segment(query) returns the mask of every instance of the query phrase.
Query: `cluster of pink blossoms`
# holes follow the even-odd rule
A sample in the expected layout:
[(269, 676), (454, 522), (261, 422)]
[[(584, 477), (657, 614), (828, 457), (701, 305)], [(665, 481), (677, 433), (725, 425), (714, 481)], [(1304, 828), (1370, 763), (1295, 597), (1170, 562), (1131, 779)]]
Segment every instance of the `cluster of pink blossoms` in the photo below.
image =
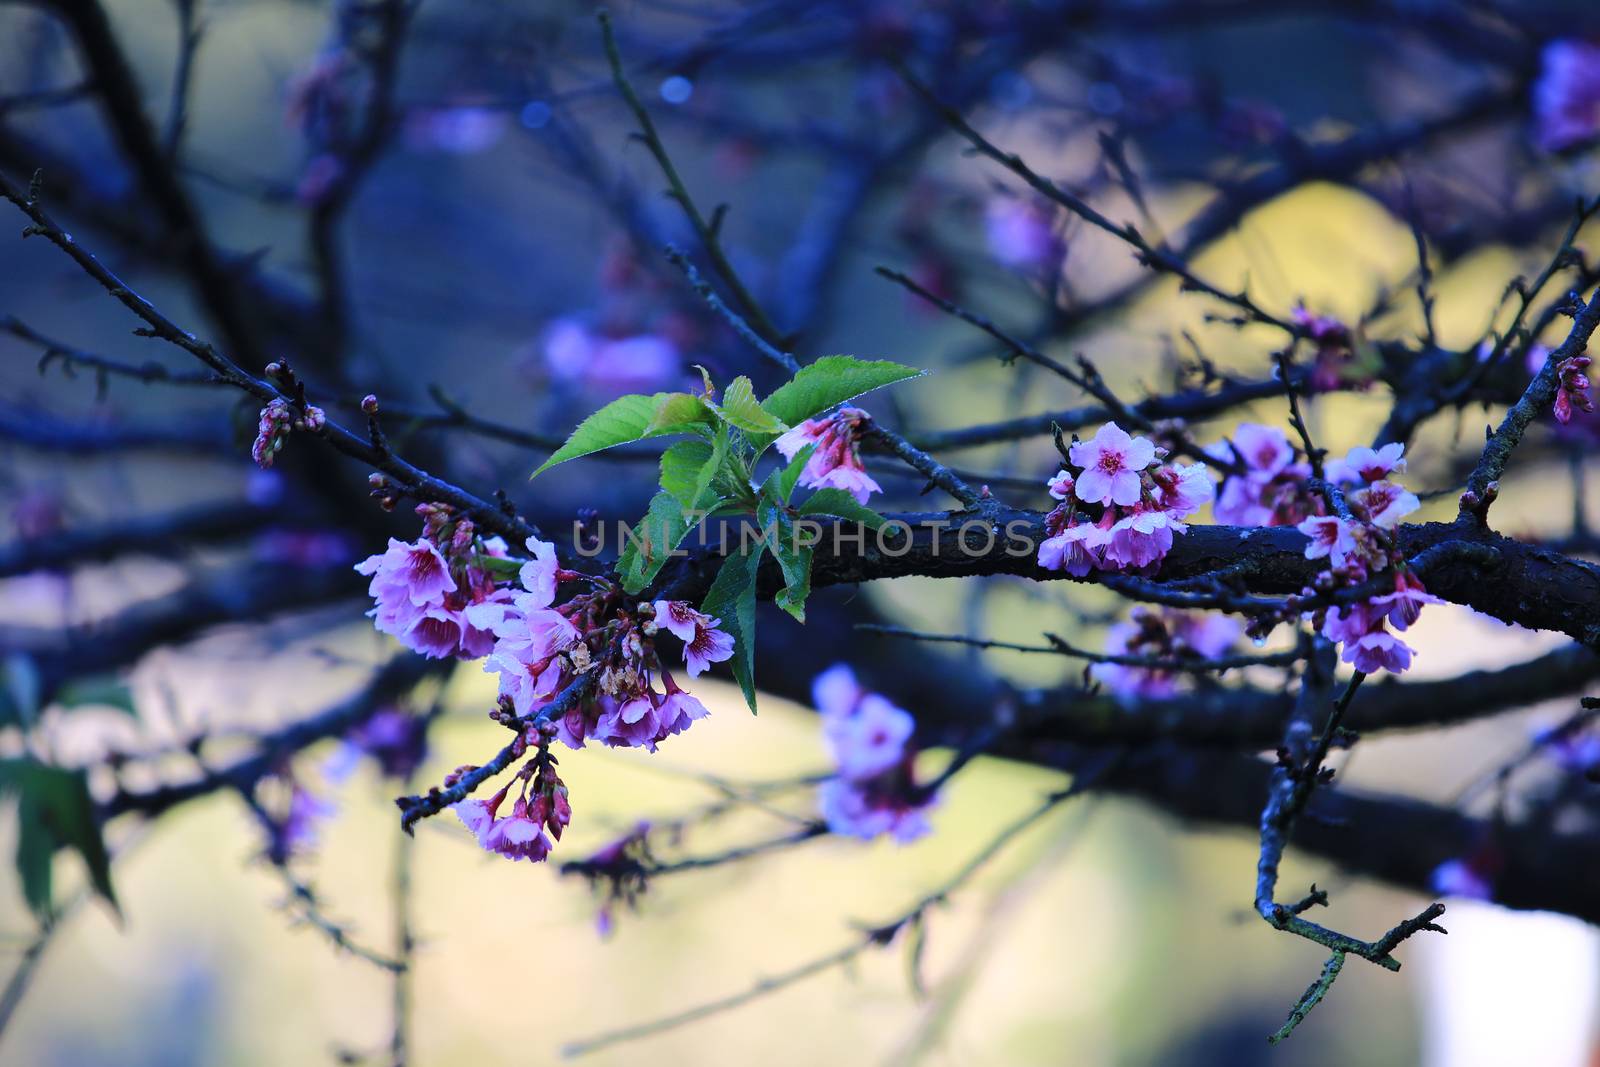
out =
[(408, 648), (430, 658), (478, 659), (494, 648), (495, 637), (473, 612), (479, 605), (506, 603), (512, 594), (498, 586), (492, 574), (477, 564), (478, 555), (505, 558), (508, 548), (500, 538), (478, 539), (473, 523), (468, 519), (455, 520), (447, 507), (424, 503), (415, 510), (424, 519), (425, 535), (410, 544), (391, 538), (387, 550), (354, 566), (359, 573), (372, 577), (368, 590), (376, 605), (369, 613), (379, 631), (394, 636)]
[(1214, 489), (1202, 465), (1166, 464), (1165, 453), (1144, 437), (1132, 437), (1113, 422), (1103, 425), (1089, 442), (1076, 442), (1069, 448), (1069, 465), (1048, 481), (1049, 493), (1060, 502), (1045, 518), (1047, 538), (1039, 545), (1038, 564), (1049, 570), (1063, 570), (1080, 577), (1093, 570), (1134, 571), (1153, 567), (1171, 550), (1174, 535), (1187, 531), (1184, 519), (1211, 501)]
[[(486, 800), (471, 798), (457, 803), (453, 809), (484, 849), (512, 860), (544, 861), (552, 849), (551, 836), (558, 842), (572, 815), (567, 788), (554, 769), (555, 760), (548, 752), (548, 731), (541, 733), (539, 750), (510, 783)], [(513, 788), (518, 789), (511, 812), (502, 816), (499, 811)]]
[[(1109, 628), (1105, 651), (1111, 655), (1153, 657), (1168, 661), (1215, 659), (1229, 650), (1239, 638), (1241, 629), (1238, 623), (1224, 615), (1186, 612), (1165, 608), (1159, 610), (1140, 607), (1133, 610), (1129, 621)], [(1124, 701), (1135, 702), (1141, 699), (1170, 697), (1178, 692), (1181, 672), (1158, 666), (1141, 666), (1112, 663), (1097, 663), (1091, 669), (1091, 675)]]
[(1417, 620), (1423, 605), (1443, 602), (1427, 593), (1419, 577), (1409, 567), (1393, 535), (1402, 518), (1420, 507), (1418, 498), (1387, 478), (1405, 469), (1402, 444), (1388, 444), (1377, 450), (1363, 447), (1353, 449), (1346, 458), (1329, 466), (1329, 479), (1361, 486), (1344, 494), (1351, 516), (1322, 515), (1306, 519), (1297, 527), (1311, 539), (1305, 550), (1305, 558), (1326, 561), (1309, 595), (1328, 593), (1363, 584), (1387, 571), (1393, 578), (1392, 591), (1313, 612), (1324, 636), (1343, 645), (1342, 659), (1364, 674), (1384, 669), (1396, 674), (1409, 668), (1414, 651), (1387, 628), (1404, 631)]
[(840, 663), (818, 676), (813, 685), (813, 698), (822, 718), (824, 736), (837, 766), (838, 774), (819, 788), (819, 809), (831, 832), (870, 840), (886, 833), (903, 845), (931, 832), (926, 815), (935, 798), (915, 783), (914, 768), (915, 749), (909, 744), (916, 725), (912, 716), (880, 695), (863, 690), (849, 667)]
[(1560, 39), (1549, 42), (1543, 50), (1541, 75), (1532, 90), (1537, 142), (1547, 151), (1560, 151), (1585, 144), (1600, 137), (1600, 42), (1572, 39)]
[[(387, 551), (356, 566), (371, 578), (375, 627), (429, 657), (486, 658), (485, 671), (499, 675), (499, 705), (491, 717), (518, 730), (518, 755), (533, 745), (538, 751), (518, 775), (524, 783), (532, 776), (535, 797), (524, 791), (508, 817), (499, 817), (506, 789), (486, 801), (466, 800), (455, 807), (486, 849), (519, 859), (542, 859), (550, 847), (540, 825), (556, 836), (571, 814), (548, 747), (556, 738), (575, 750), (591, 740), (615, 747), (654, 748), (709, 713), (703, 703), (679, 687), (658, 653), (656, 643), (664, 632), (681, 641), (691, 677), (734, 655), (734, 641), (715, 619), (680, 601), (638, 602), (609, 580), (561, 568), (553, 545), (530, 537), (526, 545), (532, 556), (517, 567), (500, 538), (480, 538), (471, 522), (444, 505), (423, 505), (424, 536), (410, 545), (393, 539)], [(374, 719), (373, 735), (352, 740), (377, 756), (415, 762), (400, 724)], [(593, 677), (592, 687), (554, 719), (540, 719), (548, 705), (582, 676)], [(503, 584), (495, 576), (516, 568), (516, 584)], [(566, 585), (581, 585), (583, 590), (556, 603)]]
[(1242, 468), (1242, 473), (1226, 475), (1214, 508), (1215, 519), (1220, 523), (1247, 527), (1296, 525), (1308, 517), (1325, 513), (1325, 505), (1321, 496), (1310, 491), (1307, 482), (1312, 470), (1280, 429), (1247, 422), (1238, 426), (1231, 437), (1207, 447), (1205, 451), (1216, 459)]
[(865, 411), (845, 405), (830, 415), (806, 421), (777, 438), (774, 445), (784, 457), (791, 460), (808, 445), (815, 446), (801, 473), (799, 485), (811, 488), (836, 488), (849, 493), (864, 506), (872, 493), (882, 491), (877, 482), (866, 473), (859, 454), (859, 440), (868, 416)]
[[(608, 582), (554, 606), (560, 581), (587, 580), (586, 576), (559, 570), (552, 544), (529, 540), (535, 558), (523, 566), (520, 576), (522, 590), (503, 600), (488, 601), (470, 610), (471, 619), (494, 636), (484, 670), (498, 674), (503, 714), (520, 717), (533, 716), (583, 673), (597, 672), (596, 693), (575, 704), (552, 724), (555, 736), (574, 750), (593, 740), (614, 747), (641, 747), (653, 752), (660, 741), (684, 731), (709, 713), (701, 702), (678, 686), (656, 652), (655, 639), (661, 628), (682, 640), (689, 674), (695, 676), (733, 655), (733, 638), (719, 628), (719, 621), (683, 602), (663, 601), (628, 608), (620, 602), (619, 590)], [(653, 687), (659, 677), (662, 691)]]

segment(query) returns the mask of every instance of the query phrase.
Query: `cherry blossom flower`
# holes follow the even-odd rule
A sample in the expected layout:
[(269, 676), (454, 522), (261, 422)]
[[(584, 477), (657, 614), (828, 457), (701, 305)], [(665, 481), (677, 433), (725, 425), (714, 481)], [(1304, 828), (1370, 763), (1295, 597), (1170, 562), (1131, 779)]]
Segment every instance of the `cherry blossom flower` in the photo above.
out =
[(1415, 495), (1392, 482), (1376, 481), (1361, 489), (1348, 494), (1347, 499), (1352, 512), (1361, 518), (1383, 529), (1391, 530), (1398, 526), (1401, 518), (1417, 510), (1421, 503)]
[(847, 779), (835, 778), (824, 782), (818, 787), (819, 811), (832, 833), (867, 840), (888, 834), (900, 845), (908, 844), (930, 833), (932, 829), (927, 814), (933, 803), (914, 803), (892, 794), (875, 792)]
[(1214, 499), (1215, 489), (1202, 464), (1173, 464), (1157, 467), (1151, 471), (1152, 490), (1151, 495), (1156, 506), (1175, 518), (1184, 518), (1196, 512)]
[(1281, 472), (1293, 463), (1296, 452), (1281, 429), (1258, 424), (1242, 423), (1234, 431), (1231, 442), (1222, 442), (1211, 450), (1221, 458), (1238, 458), (1252, 475), (1268, 478)]
[(1414, 650), (1392, 634), (1380, 627), (1365, 634), (1355, 641), (1344, 644), (1341, 658), (1359, 671), (1370, 674), (1382, 669), (1398, 674), (1409, 668)]
[(1166, 511), (1137, 509), (1132, 513), (1116, 522), (1102, 546), (1102, 558), (1116, 569), (1137, 569), (1150, 566), (1165, 557), (1172, 547), (1174, 534), (1184, 532), (1188, 527)]
[(1390, 624), (1403, 631), (1416, 622), (1423, 606), (1443, 604), (1447, 602), (1427, 592), (1420, 578), (1408, 568), (1400, 568), (1395, 575), (1395, 592), (1373, 597), (1370, 602), (1373, 608), (1381, 614), (1387, 615)]
[(1311, 472), (1307, 464), (1296, 461), (1296, 453), (1283, 431), (1274, 427), (1245, 423), (1236, 428), (1231, 439), (1210, 444), (1204, 451), (1221, 462), (1242, 464), (1243, 474), (1227, 474), (1215, 503), (1214, 514), (1218, 522), (1242, 527), (1296, 525), (1308, 516), (1322, 514), (1322, 499), (1309, 491), (1306, 482)]
[[(1154, 610), (1141, 607), (1134, 609), (1128, 622), (1116, 624), (1108, 629), (1105, 652), (1115, 655), (1151, 656), (1172, 659), (1191, 657), (1214, 659), (1228, 651), (1238, 640), (1242, 629), (1235, 620), (1221, 614), (1184, 612), (1171, 609)], [(1182, 673), (1158, 668), (1111, 663), (1097, 663), (1090, 668), (1091, 675), (1122, 701), (1131, 703), (1140, 699), (1169, 697), (1178, 692)]]
[(868, 415), (860, 409), (844, 406), (828, 417), (808, 420), (779, 436), (773, 444), (786, 459), (793, 460), (808, 444), (814, 447), (800, 475), (799, 484), (809, 488), (836, 488), (849, 493), (864, 506), (872, 493), (881, 491), (881, 487), (866, 472), (859, 455), (859, 438)]
[(1075, 495), (1085, 503), (1132, 505), (1138, 502), (1142, 489), (1139, 475), (1155, 458), (1155, 445), (1146, 438), (1130, 436), (1113, 421), (1102, 426), (1090, 441), (1073, 444), (1069, 450), (1070, 460), (1084, 470), (1075, 483)]
[(1316, 516), (1305, 520), (1296, 527), (1310, 539), (1303, 553), (1307, 559), (1327, 558), (1331, 567), (1342, 567), (1349, 557), (1357, 551), (1358, 547), (1351, 523), (1337, 516)]
[(1048, 480), (1047, 485), (1047, 490), (1050, 496), (1059, 501), (1066, 501), (1071, 496), (1074, 484), (1074, 479), (1070, 471), (1062, 470)]
[(1042, 541), (1039, 548), (1038, 563), (1043, 569), (1064, 571), (1076, 577), (1083, 577), (1095, 569), (1095, 561), (1084, 544), (1082, 536), (1074, 536), (1072, 530), (1083, 528), (1078, 527), (1066, 530)]
[(1562, 424), (1570, 423), (1574, 407), (1588, 413), (1596, 409), (1590, 394), (1590, 380), (1584, 370), (1591, 363), (1591, 358), (1585, 355), (1577, 355), (1563, 360), (1557, 367), (1557, 390), (1553, 407), (1554, 416)]
[(812, 688), (822, 718), (824, 738), (838, 768), (838, 775), (820, 785), (818, 797), (819, 811), (833, 833), (867, 839), (887, 834), (904, 843), (929, 832), (925, 813), (935, 802), (935, 797), (915, 784), (914, 753), (910, 743), (915, 727), (913, 716), (884, 697), (861, 688), (849, 666), (838, 664), (817, 677)]
[(866, 779), (887, 771), (900, 763), (905, 753), (906, 744), (914, 731), (915, 724), (911, 715), (878, 694), (867, 694), (850, 714), (824, 716), (824, 735), (841, 774), (850, 779)]
[(843, 716), (853, 712), (866, 693), (857, 680), (854, 672), (847, 664), (841, 663), (829, 668), (814, 678), (812, 692), (814, 705), (823, 716)]
[(406, 543), (391, 537), (385, 553), (372, 556), (355, 566), (357, 573), (373, 576), (367, 592), (380, 602), (387, 596), (404, 596), (412, 605), (420, 607), (442, 599), (444, 595), (458, 589), (447, 563), (435, 544), (426, 540)]
[(1541, 55), (1541, 73), (1533, 89), (1533, 105), (1537, 141), (1544, 150), (1556, 152), (1581, 145), (1600, 136), (1600, 43), (1569, 38), (1554, 40), (1546, 44)]
[(684, 601), (655, 601), (654, 607), (658, 623), (683, 641), (685, 658), (690, 676), (697, 676), (705, 672), (711, 663), (729, 660), (734, 652), (734, 638), (719, 628), (720, 620), (697, 610)]
[(1336, 460), (1328, 465), (1328, 480), (1347, 482), (1365, 481), (1369, 483), (1385, 480), (1389, 474), (1405, 472), (1404, 443), (1389, 443), (1376, 450), (1366, 447), (1355, 447), (1341, 460)]
[(645, 333), (619, 337), (601, 336), (574, 318), (559, 318), (550, 323), (545, 332), (542, 351), (544, 366), (552, 378), (606, 395), (651, 390), (681, 376), (684, 360), (678, 345), (664, 335)]

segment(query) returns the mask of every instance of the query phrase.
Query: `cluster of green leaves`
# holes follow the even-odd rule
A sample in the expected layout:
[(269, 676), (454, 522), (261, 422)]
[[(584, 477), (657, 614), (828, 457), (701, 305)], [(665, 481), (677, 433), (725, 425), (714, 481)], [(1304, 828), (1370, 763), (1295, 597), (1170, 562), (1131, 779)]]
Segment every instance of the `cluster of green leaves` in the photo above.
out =
[(707, 517), (731, 514), (754, 516), (762, 535), (749, 552), (744, 541), (726, 557), (700, 609), (717, 617), (735, 640), (734, 673), (754, 711), (753, 647), (756, 580), (762, 558), (770, 553), (785, 581), (774, 602), (803, 623), (814, 549), (796, 531), (797, 519), (831, 515), (878, 529), (883, 519), (842, 490), (821, 488), (797, 503), (792, 497), (811, 449), (805, 449), (758, 481), (756, 468), (775, 440), (792, 427), (872, 390), (920, 375), (919, 370), (889, 361), (866, 361), (847, 356), (828, 356), (808, 365), (764, 399), (757, 400), (751, 379), (741, 376), (726, 385), (719, 401), (708, 375), (703, 394), (676, 392), (621, 396), (588, 417), (533, 476), (561, 463), (622, 444), (658, 437), (681, 436), (661, 457), (659, 488), (644, 517), (627, 538), (617, 569), (626, 590), (637, 595), (650, 587), (668, 561)]

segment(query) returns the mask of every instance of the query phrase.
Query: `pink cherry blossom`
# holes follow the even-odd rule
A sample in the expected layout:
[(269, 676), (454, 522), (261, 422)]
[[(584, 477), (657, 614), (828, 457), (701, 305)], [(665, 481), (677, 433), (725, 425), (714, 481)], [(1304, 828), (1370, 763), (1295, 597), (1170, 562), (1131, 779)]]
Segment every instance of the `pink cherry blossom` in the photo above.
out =
[(519, 569), (519, 580), (525, 590), (532, 596), (539, 607), (548, 607), (554, 602), (557, 588), (557, 572), (559, 563), (554, 545), (530, 536), (525, 544), (533, 557)]
[(1409, 668), (1414, 650), (1392, 634), (1380, 628), (1367, 633), (1354, 642), (1346, 642), (1341, 658), (1359, 671), (1370, 674), (1382, 669), (1398, 674)]
[(1357, 551), (1358, 546), (1350, 523), (1338, 516), (1316, 516), (1305, 520), (1296, 527), (1310, 539), (1304, 551), (1305, 559), (1327, 558), (1331, 567), (1343, 566), (1348, 557)]
[(1278, 474), (1293, 462), (1295, 454), (1285, 434), (1279, 429), (1258, 424), (1242, 423), (1233, 432), (1230, 447), (1228, 442), (1222, 442), (1208, 450), (1224, 459), (1233, 460), (1235, 455), (1251, 474), (1268, 477)]
[(813, 680), (812, 693), (814, 705), (823, 716), (844, 716), (853, 712), (866, 693), (857, 680), (854, 672), (847, 664), (841, 663), (828, 668)]
[(1404, 443), (1390, 443), (1376, 450), (1366, 447), (1355, 447), (1343, 459), (1329, 463), (1329, 480), (1352, 482), (1356, 481), (1375, 482), (1386, 479), (1389, 474), (1405, 471)]
[[(1106, 652), (1113, 655), (1136, 655), (1169, 658), (1191, 657), (1214, 658), (1229, 650), (1240, 636), (1240, 626), (1235, 620), (1219, 614), (1182, 612), (1170, 609), (1155, 610), (1141, 607), (1134, 610), (1129, 621), (1112, 626), (1107, 631)], [(1172, 696), (1179, 691), (1181, 676), (1179, 672), (1150, 667), (1098, 662), (1091, 669), (1091, 675), (1124, 702)]]
[(1547, 151), (1560, 151), (1586, 143), (1600, 135), (1600, 43), (1567, 38), (1550, 41), (1543, 49), (1541, 73), (1533, 89), (1533, 104), (1537, 141)]
[(453, 805), (452, 809), (469, 831), (473, 833), (481, 845), (486, 842), (496, 820), (498, 809), (505, 799), (506, 790), (502, 790), (488, 799), (468, 798)]
[(1103, 558), (1115, 567), (1139, 569), (1151, 566), (1163, 559), (1172, 547), (1174, 534), (1184, 532), (1187, 526), (1164, 511), (1137, 510), (1116, 523), (1103, 547)]
[(684, 646), (685, 658), (689, 675), (694, 676), (704, 673), (711, 663), (726, 661), (734, 655), (735, 643), (731, 635), (718, 628), (721, 619), (711, 618), (709, 624), (697, 630), (695, 638)]
[(551, 377), (597, 393), (610, 394), (649, 390), (660, 387), (681, 376), (684, 360), (678, 346), (668, 337), (651, 333), (620, 337), (598, 335), (576, 319), (562, 318), (553, 321), (546, 330), (543, 346), (543, 362)]
[(1192, 515), (1214, 499), (1215, 489), (1202, 464), (1173, 464), (1155, 468), (1151, 473), (1153, 485), (1152, 496), (1156, 507), (1179, 519)]
[(1374, 610), (1387, 616), (1390, 623), (1403, 632), (1418, 619), (1423, 606), (1445, 604), (1444, 600), (1428, 593), (1420, 579), (1409, 568), (1396, 571), (1395, 592), (1374, 597), (1370, 602)]
[(1090, 441), (1073, 444), (1068, 452), (1072, 462), (1084, 469), (1076, 482), (1075, 491), (1078, 498), (1087, 503), (1132, 505), (1139, 501), (1142, 489), (1140, 474), (1155, 458), (1155, 446), (1146, 438), (1129, 436), (1114, 422), (1104, 424)]
[(876, 792), (859, 783), (837, 777), (821, 783), (818, 794), (820, 812), (832, 833), (868, 840), (888, 834), (899, 844), (908, 844), (930, 833), (932, 828), (926, 816), (932, 802), (917, 804), (891, 794)]
[(815, 446), (801, 473), (799, 484), (809, 488), (835, 488), (850, 493), (860, 504), (865, 504), (873, 492), (881, 492), (881, 487), (866, 472), (859, 456), (859, 438), (861, 429), (868, 417), (863, 410), (847, 406), (824, 418), (809, 420), (779, 436), (773, 444), (785, 458), (791, 460), (809, 445)]
[(1074, 480), (1070, 471), (1062, 470), (1048, 480), (1047, 485), (1047, 490), (1050, 496), (1059, 501), (1065, 501), (1069, 499), (1073, 490)]
[(1090, 573), (1095, 567), (1095, 562), (1080, 536), (1073, 536), (1072, 531), (1068, 530), (1040, 542), (1037, 561), (1040, 567), (1049, 570), (1063, 570), (1076, 577), (1082, 577)]
[(357, 573), (373, 576), (368, 591), (374, 598), (381, 599), (385, 587), (393, 587), (404, 593), (413, 605), (422, 606), (441, 599), (445, 594), (456, 591), (457, 584), (451, 575), (448, 563), (435, 545), (424, 539), (408, 544), (391, 537), (386, 552), (372, 556), (355, 566)]
[(906, 745), (916, 726), (911, 715), (878, 694), (867, 694), (851, 714), (824, 716), (824, 734), (841, 775), (854, 780), (871, 778), (898, 765), (904, 756)]
[(1348, 494), (1347, 499), (1351, 509), (1357, 516), (1383, 529), (1394, 529), (1404, 516), (1417, 510), (1421, 503), (1415, 495), (1392, 482), (1376, 481), (1364, 488)]
[(1375, 619), (1373, 610), (1365, 603), (1359, 602), (1352, 604), (1328, 608), (1322, 631), (1323, 635), (1333, 641), (1346, 644), (1356, 642), (1372, 630), (1374, 625), (1381, 622), (1384, 614), (1380, 611)]
[(528, 800), (520, 796), (514, 804), (512, 815), (497, 820), (480, 842), (486, 849), (514, 861), (526, 860), (536, 862), (546, 860), (553, 846), (542, 825), (542, 821), (531, 817)]

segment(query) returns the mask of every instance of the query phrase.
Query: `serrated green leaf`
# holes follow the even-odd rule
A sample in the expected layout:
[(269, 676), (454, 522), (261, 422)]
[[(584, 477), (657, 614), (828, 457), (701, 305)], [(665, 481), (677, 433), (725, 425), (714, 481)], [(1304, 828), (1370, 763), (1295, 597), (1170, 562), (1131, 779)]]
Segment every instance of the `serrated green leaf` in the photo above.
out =
[(712, 455), (713, 443), (696, 438), (674, 443), (663, 454), (660, 461), (660, 487), (686, 506), (692, 503), (697, 495), (702, 471)]
[(865, 361), (849, 356), (826, 356), (804, 367), (787, 383), (777, 389), (763, 401), (761, 406), (776, 419), (792, 427), (839, 404), (881, 387), (919, 376), (924, 372), (914, 368), (885, 360)]
[[(657, 421), (658, 413), (670, 410), (688, 410), (676, 397), (687, 397), (700, 405), (699, 399), (689, 394), (658, 393), (652, 395), (630, 394), (610, 402), (583, 420), (564, 444), (533, 472), (532, 478), (560, 463), (619, 445), (647, 438), (694, 431), (705, 420), (686, 420), (678, 423), (664, 424)], [(700, 409), (707, 420), (711, 417), (701, 404)]]
[(800, 515), (823, 515), (837, 517), (857, 522), (875, 531), (880, 529), (889, 521), (872, 509), (860, 503), (848, 492), (835, 488), (818, 489), (796, 509)]
[(701, 606), (701, 610), (721, 620), (720, 627), (734, 638), (735, 648), (730, 664), (752, 712), (757, 711), (754, 682), (754, 634), (755, 630), (756, 578), (763, 552), (758, 549), (726, 557)]
[(53, 854), (65, 846), (76, 850), (85, 862), (93, 888), (115, 908), (117, 904), (110, 876), (110, 861), (88, 790), (86, 773), (48, 766), (30, 757), (16, 757), (0, 760), (0, 794), (17, 796), (20, 827), (16, 859), (18, 870), (30, 906), (41, 920), (48, 920), (54, 912), (51, 891)]
[(767, 549), (777, 561), (785, 581), (785, 587), (775, 595), (774, 602), (801, 623), (805, 622), (805, 602), (809, 595), (814, 548), (800, 536), (796, 526), (783, 507), (768, 498), (763, 500), (758, 510), (758, 519), (762, 525)]
[(740, 376), (729, 383), (723, 393), (722, 402), (716, 409), (719, 416), (730, 425), (755, 435), (777, 435), (789, 428), (785, 422), (769, 413), (755, 397), (752, 383), (748, 377)]

